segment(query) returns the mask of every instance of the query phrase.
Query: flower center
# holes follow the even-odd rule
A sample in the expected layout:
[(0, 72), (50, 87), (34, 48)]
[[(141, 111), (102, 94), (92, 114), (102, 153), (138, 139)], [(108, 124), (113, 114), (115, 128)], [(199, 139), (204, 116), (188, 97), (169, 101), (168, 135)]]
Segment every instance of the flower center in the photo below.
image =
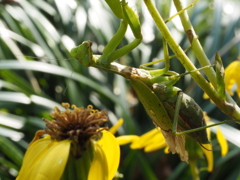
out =
[(80, 108), (73, 105), (71, 107), (74, 110), (69, 110), (70, 106), (68, 103), (62, 103), (62, 105), (66, 110), (62, 112), (60, 110), (58, 107), (54, 107), (54, 112), (49, 115), (55, 120), (49, 120), (45, 118), (43, 119), (46, 123), (46, 127), (47, 127), (44, 131), (45, 133), (50, 135), (53, 140), (61, 141), (62, 140), (68, 139), (72, 140), (73, 144), (78, 150), (78, 157), (84, 151), (86, 150), (86, 143), (94, 138), (101, 138), (101, 131), (107, 129), (107, 127), (100, 128), (102, 124), (108, 120), (105, 109), (102, 111), (94, 110), (90, 104), (87, 108)]

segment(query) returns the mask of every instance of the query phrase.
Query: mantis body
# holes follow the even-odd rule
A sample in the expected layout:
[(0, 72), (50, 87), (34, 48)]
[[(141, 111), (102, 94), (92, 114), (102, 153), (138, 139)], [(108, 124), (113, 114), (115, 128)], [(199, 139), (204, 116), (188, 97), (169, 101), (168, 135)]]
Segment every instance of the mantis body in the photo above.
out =
[[(74, 57), (85, 66), (90, 66), (120, 75), (130, 80), (131, 84), (138, 96), (146, 111), (153, 121), (156, 126), (160, 127), (171, 152), (175, 153), (175, 152), (179, 153), (182, 160), (184, 161), (188, 161), (188, 154), (185, 149), (185, 134), (201, 144), (208, 144), (209, 142), (206, 131), (207, 126), (204, 119), (203, 112), (196, 102), (192, 98), (185, 94), (178, 88), (173, 86), (179, 79), (182, 76), (175, 72), (169, 70), (169, 60), (167, 44), (164, 40), (164, 50), (165, 68), (156, 70), (150, 70), (131, 67), (114, 62), (117, 59), (128, 53), (136, 47), (138, 46), (142, 39), (140, 24), (138, 17), (132, 9), (127, 4), (124, 0), (121, 2), (118, 0), (106, 0), (109, 6), (118, 18), (122, 19), (120, 26), (117, 32), (106, 46), (102, 55), (93, 55), (91, 47), (92, 43), (89, 41), (85, 41), (80, 45), (72, 49), (70, 53)], [(130, 44), (116, 50), (117, 47), (123, 38), (125, 34), (128, 25), (129, 25), (135, 38)], [(185, 131), (190, 131), (186, 133)]]

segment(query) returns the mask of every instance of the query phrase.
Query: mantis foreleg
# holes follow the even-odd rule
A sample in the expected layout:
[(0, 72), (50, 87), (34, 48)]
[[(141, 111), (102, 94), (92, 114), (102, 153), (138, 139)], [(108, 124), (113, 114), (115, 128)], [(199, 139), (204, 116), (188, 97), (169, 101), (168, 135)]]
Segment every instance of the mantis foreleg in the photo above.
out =
[(181, 135), (191, 133), (198, 131), (203, 130), (207, 128), (213, 127), (219, 125), (227, 123), (232, 123), (237, 121), (239, 122), (240, 120), (228, 120), (213, 124), (205, 126), (200, 127), (198, 128), (194, 128), (189, 130), (185, 130), (180, 132), (177, 132), (178, 121), (180, 109), (181, 109), (181, 105), (183, 100), (183, 92), (179, 91), (174, 113), (173, 125), (172, 129), (172, 133), (176, 135)]
[[(83, 65), (88, 66), (94, 66), (97, 64), (101, 66), (102, 67), (109, 67), (110, 63), (123, 56), (131, 51), (141, 43), (142, 39), (141, 28), (138, 16), (127, 4), (124, 0), (121, 2), (118, 0), (106, 0), (109, 6), (117, 17), (121, 19), (122, 19), (122, 21), (118, 30), (111, 40), (109, 42), (105, 47), (102, 55), (101, 56), (97, 55), (93, 55), (93, 53), (91, 49), (91, 42), (89, 41), (85, 41), (80, 45), (76, 47), (75, 47), (71, 50), (70, 54), (81, 62)], [(119, 45), (123, 38), (126, 32), (127, 28), (128, 24), (129, 25), (135, 38), (132, 42), (125, 46), (116, 50), (117, 46)]]
[[(123, 13), (117, 17), (121, 17), (122, 21), (120, 26), (117, 32), (109, 42), (106, 46), (101, 57), (99, 58), (99, 62), (103, 64), (109, 64), (115, 60), (130, 52), (140, 44), (142, 40), (142, 37), (140, 23), (138, 17), (134, 11), (129, 7), (125, 1), (122, 1), (121, 6), (122, 12)], [(127, 29), (127, 25), (129, 25), (135, 38), (132, 42), (125, 46), (116, 50), (115, 50), (123, 38)], [(109, 2), (108, 2), (111, 9), (115, 11), (114, 5)]]
[[(147, 67), (158, 63), (165, 61), (165, 58), (163, 58), (155, 61), (154, 61), (144, 64), (143, 64), (138, 67), (144, 69), (149, 70), (157, 70), (154, 68)], [(184, 50), (185, 54), (191, 47), (191, 45), (190, 45)], [(177, 56), (175, 55), (171, 55), (170, 57), (169, 55), (169, 60)]]

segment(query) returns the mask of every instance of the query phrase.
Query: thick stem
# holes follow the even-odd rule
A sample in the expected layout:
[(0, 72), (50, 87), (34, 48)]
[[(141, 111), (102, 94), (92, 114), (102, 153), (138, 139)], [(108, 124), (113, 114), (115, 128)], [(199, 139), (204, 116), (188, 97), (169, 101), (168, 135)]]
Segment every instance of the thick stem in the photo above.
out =
[[(192, 48), (192, 50), (196, 56), (200, 63), (202, 67), (206, 66), (211, 65), (211, 64), (204, 51), (198, 39), (198, 37), (195, 32), (194, 28), (193, 28), (186, 11), (185, 11), (180, 14), (179, 15), (180, 18), (185, 32), (191, 44)], [(216, 74), (213, 68), (208, 68), (204, 70), (208, 78), (215, 88), (216, 86), (217, 88), (216, 78)], [(174, 0), (174, 3), (176, 7), (177, 11), (181, 11), (183, 8), (182, 4), (180, 0)]]
[[(196, 57), (200, 63), (203, 67), (211, 64), (205, 53), (200, 43), (193, 27), (189, 19), (188, 15), (186, 11), (182, 12), (184, 13), (179, 14), (183, 27), (190, 41), (192, 48), (193, 51)], [(212, 69), (214, 68), (208, 68), (204, 70), (208, 78), (214, 87), (216, 90), (217, 88), (216, 74), (215, 71)], [(177, 11), (181, 11), (183, 8), (181, 1), (182, 0), (174, 0), (174, 3), (176, 7)], [(234, 100), (232, 99), (230, 95), (226, 92), (227, 101), (232, 103), (235, 104)], [(191, 40), (192, 38), (192, 42)]]
[[(166, 25), (159, 13), (153, 4), (151, 0), (144, 0), (145, 3), (150, 13), (158, 28), (177, 57), (187, 71), (191, 71), (196, 70), (195, 66), (192, 64), (191, 60), (187, 57), (185, 53), (182, 49), (177, 43), (174, 39)], [(210, 86), (210, 85), (198, 71), (191, 73), (192, 78), (197, 82), (197, 83), (208, 95), (217, 105), (222, 111), (234, 119), (240, 119), (240, 110), (239, 108), (234, 101), (231, 101), (231, 103), (227, 103), (226, 101), (220, 99), (215, 89)], [(193, 37), (189, 39), (191, 40), (189, 41), (194, 41), (194, 37)]]

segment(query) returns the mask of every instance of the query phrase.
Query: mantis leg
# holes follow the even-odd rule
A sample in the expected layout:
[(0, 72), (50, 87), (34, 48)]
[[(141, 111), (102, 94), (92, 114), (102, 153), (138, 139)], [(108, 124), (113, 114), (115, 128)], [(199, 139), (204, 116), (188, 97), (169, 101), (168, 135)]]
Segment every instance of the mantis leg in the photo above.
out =
[(183, 92), (180, 91), (178, 94), (178, 96), (175, 108), (174, 115), (172, 130), (172, 133), (176, 135), (181, 135), (191, 133), (202, 130), (212, 127), (223, 124), (228, 123), (233, 123), (240, 122), (240, 120), (228, 120), (213, 124), (192, 129), (183, 131), (181, 132), (177, 132), (178, 120), (179, 113), (180, 111), (181, 105), (183, 98)]
[(198, 1), (199, 0), (195, 0), (195, 1), (185, 8), (180, 11), (177, 12), (179, 13), (177, 13), (166, 20), (165, 23), (169, 22), (170, 21), (178, 15), (182, 13), (186, 10), (194, 6)]
[(196, 128), (193, 129), (180, 132), (177, 132), (174, 134), (179, 135), (186, 134), (194, 132), (201, 130), (202, 130), (212, 127), (223, 124), (228, 123), (233, 123), (240, 122), (240, 120), (227, 120), (217, 123), (202, 127)]
[(178, 95), (177, 101), (176, 103), (176, 107), (174, 113), (174, 117), (172, 131), (173, 134), (177, 134), (176, 130), (177, 132), (178, 118), (178, 117), (181, 105), (181, 104), (183, 97), (183, 92), (179, 92)]
[[(125, 2), (124, 0), (121, 7), (122, 9), (122, 19), (123, 19), (119, 28), (117, 32), (106, 46), (101, 57), (100, 56), (99, 62), (105, 64), (109, 64), (115, 60), (130, 52), (140, 44), (142, 40), (142, 36), (141, 32), (140, 23), (138, 17), (133, 10)], [(125, 46), (116, 50), (115, 50), (123, 38), (126, 32), (127, 28), (128, 24), (129, 25), (132, 31), (135, 38), (132, 42)]]
[[(93, 55), (93, 53), (91, 47), (92, 44), (91, 41), (85, 41), (81, 44), (78, 46), (73, 48), (70, 52), (71, 55), (77, 59), (81, 63), (85, 66), (94, 66), (98, 63), (98, 66), (107, 67), (111, 64), (110, 63), (123, 56), (131, 51), (141, 43), (142, 39), (141, 28), (138, 16), (127, 4), (124, 0), (121, 2), (118, 0), (106, 0), (106, 1), (113, 12), (118, 18), (122, 19), (122, 21), (118, 30), (111, 40), (110, 40), (106, 46), (103, 51), (103, 53), (101, 56), (97, 55)], [(128, 25), (129, 25), (135, 38), (132, 42), (125, 46), (116, 50), (117, 46), (119, 45), (123, 38), (126, 32)]]
[[(165, 58), (163, 58), (155, 61), (154, 61), (144, 64), (140, 65), (140, 67), (139, 68), (147, 70), (157, 70), (154, 68), (147, 67), (158, 63), (165, 61)], [(190, 45), (184, 50), (185, 54), (191, 47), (191, 45)], [(171, 55), (170, 57), (169, 55), (169, 60), (177, 56), (175, 55)]]
[[(168, 84), (166, 85), (171, 85), (175, 84), (180, 77), (179, 76), (178, 78), (179, 74), (173, 71), (169, 71), (170, 65), (169, 55), (168, 51), (168, 47), (165, 39), (163, 39), (164, 57), (165, 67), (162, 69), (149, 70), (149, 71), (153, 78), (151, 80), (152, 83), (166, 82)], [(165, 74), (166, 75), (171, 75), (169, 76), (161, 76)], [(155, 62), (152, 62), (152, 64), (155, 64)]]
[[(166, 23), (170, 21), (178, 15), (182, 13), (186, 10), (194, 6), (198, 1), (199, 0), (195, 0), (195, 1), (185, 8), (178, 12), (174, 15), (167, 19), (165, 22)], [(160, 62), (165, 61), (165, 58), (161, 59), (160, 59), (156, 61), (147, 63), (145, 64), (140, 65), (140, 68), (148, 70), (154, 70), (154, 68), (150, 68), (146, 66), (150, 66), (152, 65)], [(183, 52), (187, 52), (191, 47), (191, 44), (190, 46)], [(176, 57), (176, 55), (171, 55), (173, 56), (169, 56), (169, 59)]]
[[(169, 71), (170, 65), (170, 58), (174, 57), (176, 56), (171, 56), (169, 57), (168, 51), (168, 47), (166, 42), (164, 38), (163, 40), (164, 55), (164, 59), (163, 59), (157, 61), (151, 62), (147, 64), (142, 65), (141, 67), (144, 67), (143, 69), (148, 69), (150, 68), (145, 68), (145, 66), (147, 66), (155, 64), (161, 61), (164, 61), (165, 63), (165, 68), (161, 69), (153, 69), (149, 70), (149, 71), (153, 77), (151, 80), (152, 83), (157, 83), (159, 82), (171, 86), (169, 85), (174, 85), (179, 79), (181, 77), (194, 72), (202, 70), (208, 68), (212, 67), (214, 65), (207, 66), (191, 71), (185, 73), (179, 74), (173, 71)], [(186, 52), (191, 46), (190, 46), (184, 51)], [(164, 75), (170, 75), (168, 76), (161, 76)]]
[[(110, 54), (114, 54), (113, 53), (122, 40), (126, 32), (128, 24), (125, 20), (122, 20), (120, 26), (118, 30), (112, 38), (105, 47), (103, 51), (103, 53), (99, 60), (99, 62), (105, 63), (104, 61), (106, 61), (106, 60)], [(108, 62), (106, 63), (111, 63), (112, 62)], [(116, 60), (115, 58), (114, 60)]]

